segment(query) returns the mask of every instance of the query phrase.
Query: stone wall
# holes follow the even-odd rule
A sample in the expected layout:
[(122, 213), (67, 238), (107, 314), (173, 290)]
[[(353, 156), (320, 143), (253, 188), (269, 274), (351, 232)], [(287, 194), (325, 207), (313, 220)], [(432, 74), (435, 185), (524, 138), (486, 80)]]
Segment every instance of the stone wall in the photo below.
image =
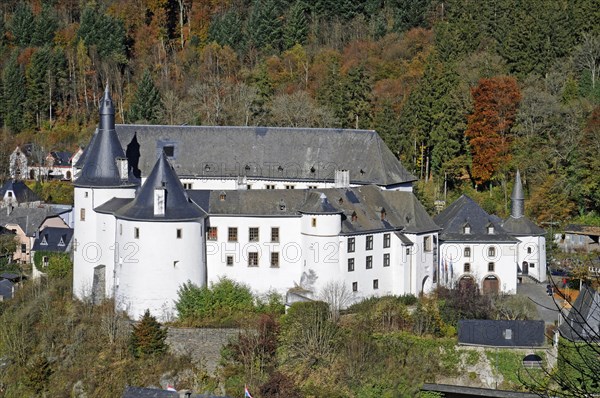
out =
[(242, 330), (233, 328), (221, 329), (197, 328), (175, 328), (171, 327), (168, 331), (168, 336), (166, 342), (171, 352), (182, 356), (186, 355), (191, 357), (193, 362), (204, 367), (210, 374), (214, 373), (220, 358), (220, 351), (223, 346), (228, 343), (230, 338), (237, 336)]

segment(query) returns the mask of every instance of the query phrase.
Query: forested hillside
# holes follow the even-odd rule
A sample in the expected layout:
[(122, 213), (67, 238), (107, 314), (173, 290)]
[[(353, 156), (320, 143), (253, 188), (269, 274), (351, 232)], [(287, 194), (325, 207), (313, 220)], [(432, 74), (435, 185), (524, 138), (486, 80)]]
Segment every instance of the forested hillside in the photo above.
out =
[(88, 140), (97, 119), (96, 104), (104, 84), (108, 81), (117, 105), (117, 121), (171, 124), (304, 126), (376, 129), (409, 170), (421, 179), (420, 190), (426, 202), (443, 197), (444, 181), (450, 191), (449, 200), (463, 190), (489, 194), (488, 210), (504, 213), (514, 171), (520, 168), (529, 197), (528, 209), (539, 222), (562, 220), (600, 210), (600, 0), (311, 0), (120, 0), (3, 0), (0, 5), (0, 53), (2, 90), (1, 123), (4, 127), (0, 157), (4, 159), (17, 143), (35, 142), (47, 149), (69, 149)]

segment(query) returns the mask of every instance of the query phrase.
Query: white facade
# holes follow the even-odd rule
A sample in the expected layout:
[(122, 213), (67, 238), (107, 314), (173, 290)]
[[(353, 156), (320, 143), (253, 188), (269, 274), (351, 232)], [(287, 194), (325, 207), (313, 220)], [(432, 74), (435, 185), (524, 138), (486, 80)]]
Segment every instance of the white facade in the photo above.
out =
[(518, 243), (451, 242), (445, 242), (440, 245), (440, 255), (439, 270), (437, 274), (438, 284), (452, 288), (463, 279), (472, 279), (482, 291), (493, 289), (497, 286), (499, 293), (510, 294), (515, 294), (517, 285), (517, 259)]
[(521, 269), (521, 273), (529, 275), (541, 282), (546, 282), (547, 278), (546, 249), (545, 240), (545, 236), (515, 236), (519, 241), (517, 252), (517, 263)]

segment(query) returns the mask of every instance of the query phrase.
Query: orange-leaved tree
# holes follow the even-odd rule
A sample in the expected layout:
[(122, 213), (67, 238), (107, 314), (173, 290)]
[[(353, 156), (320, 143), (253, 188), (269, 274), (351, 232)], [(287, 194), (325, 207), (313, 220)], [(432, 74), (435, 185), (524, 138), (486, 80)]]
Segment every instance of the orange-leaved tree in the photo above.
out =
[(483, 184), (491, 181), (500, 168), (507, 163), (510, 159), (511, 128), (514, 122), (521, 96), (516, 80), (512, 77), (504, 76), (498, 76), (486, 79), (481, 79), (478, 85), (471, 90), (473, 101), (473, 113), (468, 116), (468, 126), (465, 134), (470, 146), (472, 157), (471, 175), (477, 184)]

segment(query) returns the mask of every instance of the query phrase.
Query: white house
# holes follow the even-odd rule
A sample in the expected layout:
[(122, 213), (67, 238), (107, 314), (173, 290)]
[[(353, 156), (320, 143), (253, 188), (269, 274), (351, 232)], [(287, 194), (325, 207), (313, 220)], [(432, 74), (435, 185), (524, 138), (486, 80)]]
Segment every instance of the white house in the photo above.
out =
[(300, 288), (309, 296), (316, 297), (329, 282), (346, 287), (355, 300), (374, 295), (429, 292), (433, 287), (434, 265), (437, 261), (438, 228), (412, 193), (411, 183), (416, 179), (405, 170), (374, 131), (245, 127), (186, 127), (115, 125), (113, 104), (107, 89), (101, 102), (99, 128), (75, 166), (80, 170), (75, 181), (74, 293), (77, 298), (91, 297), (95, 300), (114, 296), (116, 305), (137, 319), (147, 309), (162, 320), (172, 317), (179, 287), (188, 281), (203, 286), (224, 276), (247, 284), (258, 294), (274, 290), (281, 293)]

